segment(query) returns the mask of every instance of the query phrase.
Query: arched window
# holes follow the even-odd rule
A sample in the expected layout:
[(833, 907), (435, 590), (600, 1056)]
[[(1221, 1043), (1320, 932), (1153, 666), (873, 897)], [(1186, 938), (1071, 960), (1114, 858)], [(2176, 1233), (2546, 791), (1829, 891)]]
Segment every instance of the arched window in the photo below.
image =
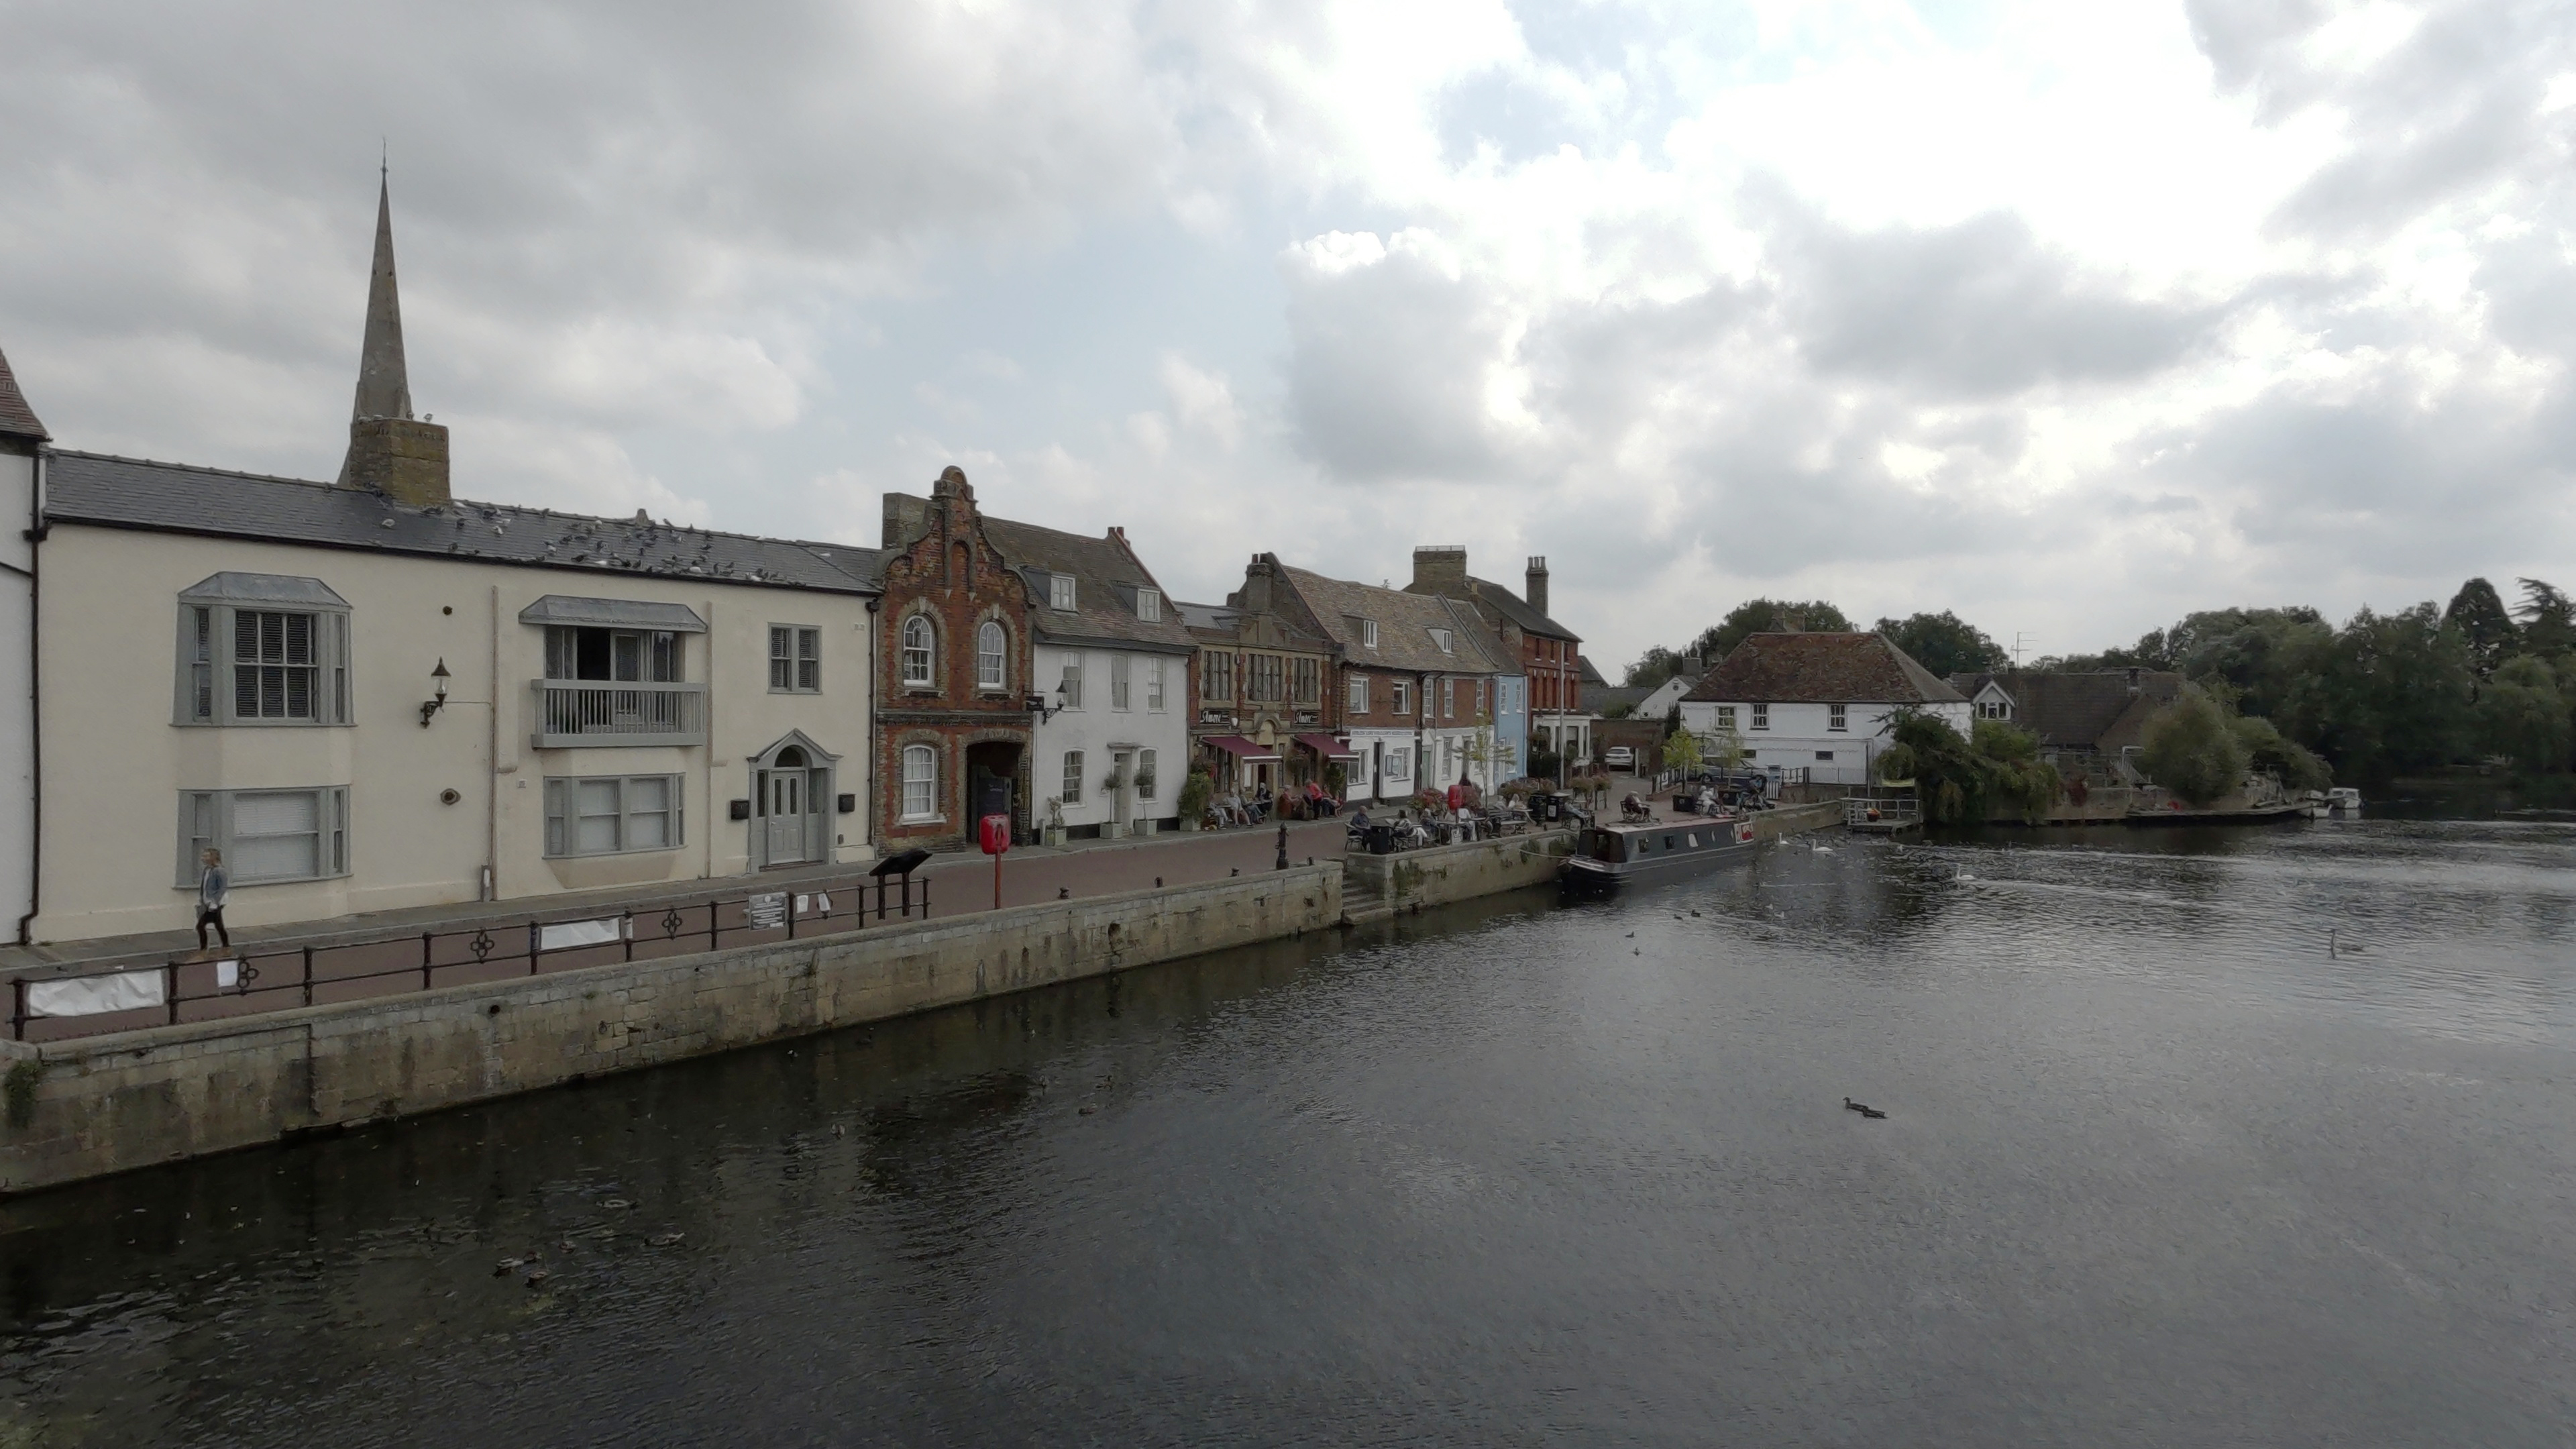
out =
[(906, 687), (932, 685), (933, 679), (934, 643), (933, 627), (927, 616), (915, 615), (904, 623), (902, 631), (902, 682)]
[(929, 745), (912, 745), (904, 748), (902, 755), (902, 818), (907, 821), (929, 820), (936, 816), (938, 761), (936, 748)]
[(1006, 634), (999, 622), (987, 621), (979, 628), (977, 638), (977, 683), (979, 688), (999, 690), (1007, 687)]

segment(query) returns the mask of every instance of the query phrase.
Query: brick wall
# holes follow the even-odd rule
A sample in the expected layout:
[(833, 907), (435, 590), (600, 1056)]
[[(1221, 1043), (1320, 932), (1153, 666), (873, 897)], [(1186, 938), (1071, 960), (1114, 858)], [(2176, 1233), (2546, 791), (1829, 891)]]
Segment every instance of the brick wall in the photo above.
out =
[[(961, 469), (946, 469), (927, 501), (891, 494), (887, 501), (883, 644), (878, 662), (877, 831), (882, 850), (954, 847), (972, 838), (968, 749), (977, 745), (1007, 746), (1014, 789), (1015, 826), (1025, 835), (1030, 809), (1029, 761), (1032, 642), (1027, 587), (985, 537), (972, 490)], [(934, 820), (905, 821), (905, 753), (916, 745), (936, 752)], [(987, 621), (1001, 625), (1006, 637), (1003, 687), (987, 689), (977, 683), (977, 633)], [(928, 621), (933, 664), (927, 683), (906, 681), (906, 630), (915, 618)]]

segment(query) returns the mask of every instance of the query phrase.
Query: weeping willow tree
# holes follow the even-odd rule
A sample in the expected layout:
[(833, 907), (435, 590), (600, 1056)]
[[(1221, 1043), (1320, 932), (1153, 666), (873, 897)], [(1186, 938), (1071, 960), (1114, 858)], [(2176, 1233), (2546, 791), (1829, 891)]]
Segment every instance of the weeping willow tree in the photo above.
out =
[(2062, 781), (2055, 767), (2038, 759), (2037, 737), (1997, 720), (1978, 721), (1972, 737), (1964, 737), (1939, 716), (1919, 710), (1900, 710), (1894, 722), (1891, 745), (1879, 757), (1882, 778), (1913, 778), (1926, 820), (1936, 823), (1979, 823), (2006, 809), (2033, 823), (2041, 819), (2062, 794)]

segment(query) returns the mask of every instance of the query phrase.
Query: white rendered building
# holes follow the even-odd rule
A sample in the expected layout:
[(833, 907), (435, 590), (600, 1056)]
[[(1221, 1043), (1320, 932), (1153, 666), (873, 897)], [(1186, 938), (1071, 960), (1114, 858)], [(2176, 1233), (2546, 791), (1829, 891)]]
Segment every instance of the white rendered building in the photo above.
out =
[(1943, 718), (1964, 735), (1973, 725), (1968, 699), (1875, 633), (1762, 633), (1749, 636), (1682, 698), (1683, 725), (1708, 745), (1730, 730), (1746, 749), (1746, 763), (1782, 779), (1841, 784), (1867, 784), (1877, 754), (1886, 746), (1899, 710), (1910, 707)]

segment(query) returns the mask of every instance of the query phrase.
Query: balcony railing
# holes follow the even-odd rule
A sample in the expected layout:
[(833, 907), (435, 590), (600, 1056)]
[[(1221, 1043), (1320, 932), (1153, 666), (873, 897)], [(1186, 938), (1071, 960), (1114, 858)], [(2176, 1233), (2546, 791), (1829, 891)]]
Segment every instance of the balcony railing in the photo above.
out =
[(533, 748), (602, 747), (641, 745), (693, 746), (707, 743), (703, 683), (532, 681)]

